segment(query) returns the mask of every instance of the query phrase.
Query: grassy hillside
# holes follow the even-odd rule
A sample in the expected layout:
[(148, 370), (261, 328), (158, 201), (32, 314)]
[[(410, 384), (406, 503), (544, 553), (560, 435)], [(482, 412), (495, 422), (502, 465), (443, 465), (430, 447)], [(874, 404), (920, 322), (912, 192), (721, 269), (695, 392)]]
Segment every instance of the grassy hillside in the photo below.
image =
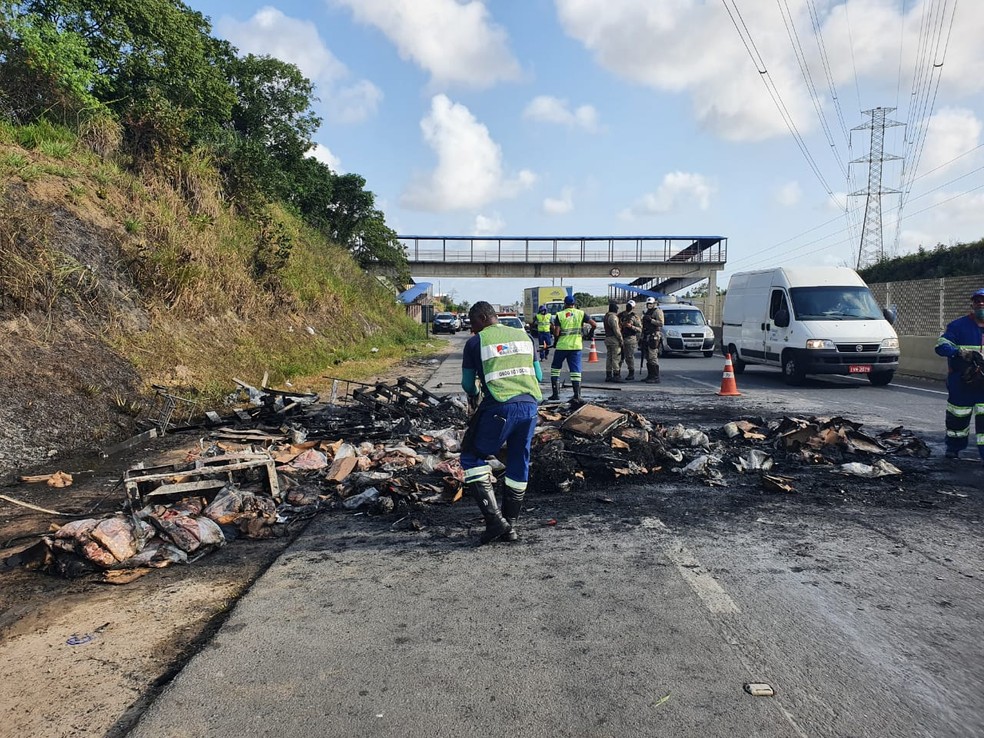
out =
[(393, 296), (357, 266), (347, 251), (329, 242), (276, 204), (257, 206), (252, 213), (235, 213), (222, 199), (216, 171), (206, 156), (192, 154), (134, 174), (67, 129), (41, 122), (20, 128), (0, 123), (0, 361), (0, 423), (40, 412), (49, 424), (60, 413), (40, 405), (58, 404), (65, 418), (42, 442), (31, 429), (21, 432), (34, 439), (27, 446), (72, 445), (72, 438), (94, 423), (89, 440), (117, 435), (130, 429), (119, 411), (155, 383), (169, 384), (181, 392), (216, 398), (231, 389), (233, 376), (256, 382), (268, 370), (273, 384), (287, 380), (314, 385), (329, 366), (334, 376), (365, 376), (417, 349), (423, 329), (407, 319)]

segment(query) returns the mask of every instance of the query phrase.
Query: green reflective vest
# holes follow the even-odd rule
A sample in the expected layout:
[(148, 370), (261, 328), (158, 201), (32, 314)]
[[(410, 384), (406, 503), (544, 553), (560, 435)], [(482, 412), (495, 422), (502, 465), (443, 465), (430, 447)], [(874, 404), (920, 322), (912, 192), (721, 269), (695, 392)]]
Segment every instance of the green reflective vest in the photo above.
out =
[(525, 331), (495, 324), (485, 328), (479, 333), (484, 383), (487, 390), (496, 401), (503, 402), (522, 394), (529, 394), (539, 401), (542, 397), (536, 377), (533, 365), (535, 353), (533, 344)]
[(556, 350), (581, 350), (583, 347), (581, 327), (584, 319), (584, 312), (574, 307), (566, 307), (556, 314), (555, 318), (560, 327), (560, 335), (555, 344)]
[(546, 333), (550, 332), (550, 328), (551, 316), (547, 313), (537, 313), (536, 319), (537, 331), (541, 333)]

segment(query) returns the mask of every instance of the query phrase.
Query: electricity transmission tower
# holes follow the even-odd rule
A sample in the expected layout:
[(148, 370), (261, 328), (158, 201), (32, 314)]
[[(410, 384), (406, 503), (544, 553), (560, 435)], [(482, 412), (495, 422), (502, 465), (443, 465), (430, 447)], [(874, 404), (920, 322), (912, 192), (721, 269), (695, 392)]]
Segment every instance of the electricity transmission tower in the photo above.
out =
[(866, 190), (850, 193), (850, 196), (866, 196), (865, 211), (861, 239), (858, 252), (857, 267), (861, 268), (885, 259), (882, 219), (881, 195), (886, 194), (901, 194), (900, 190), (882, 188), (882, 173), (884, 161), (901, 160), (900, 156), (884, 153), (884, 142), (885, 128), (905, 124), (892, 120), (888, 120), (886, 116), (897, 109), (880, 107), (862, 112), (871, 117), (869, 121), (852, 129), (852, 131), (870, 129), (870, 144), (868, 156), (852, 160), (850, 164), (868, 162), (868, 178)]

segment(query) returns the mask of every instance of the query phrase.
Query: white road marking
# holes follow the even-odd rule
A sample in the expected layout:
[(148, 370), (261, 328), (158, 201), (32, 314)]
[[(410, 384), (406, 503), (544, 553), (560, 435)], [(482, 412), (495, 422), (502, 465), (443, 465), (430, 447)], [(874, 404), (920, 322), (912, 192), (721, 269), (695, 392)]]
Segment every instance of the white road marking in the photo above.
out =
[[(949, 392), (943, 391), (905, 385), (901, 385), (894, 382), (888, 387), (890, 388), (903, 389), (947, 396)], [(856, 377), (842, 376), (840, 378), (858, 382), (867, 382), (868, 380)]]
[(644, 518), (641, 523), (644, 528), (659, 530), (670, 536), (662, 549), (666, 555), (676, 566), (682, 577), (710, 611), (716, 614), (735, 614), (739, 612), (738, 606), (724, 590), (714, 577), (707, 572), (693, 553), (686, 547), (681, 539), (673, 536), (669, 528), (657, 518)]
[(714, 389), (721, 387), (719, 384), (717, 385), (699, 380), (693, 378), (685, 375), (679, 375), (681, 378), (699, 385), (705, 386)]

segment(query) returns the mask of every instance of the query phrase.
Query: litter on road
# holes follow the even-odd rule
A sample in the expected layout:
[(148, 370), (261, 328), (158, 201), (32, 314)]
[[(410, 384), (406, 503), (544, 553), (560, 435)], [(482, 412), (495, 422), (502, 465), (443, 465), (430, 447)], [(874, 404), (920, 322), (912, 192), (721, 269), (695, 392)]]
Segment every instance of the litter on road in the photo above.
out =
[[(254, 387), (238, 380), (240, 406), (223, 418), (212, 412), (200, 424), (186, 427), (203, 436), (187, 451), (184, 463), (151, 467), (138, 464), (123, 473), (121, 510), (103, 517), (74, 520), (45, 534), (29, 556), (18, 557), (26, 565), (65, 576), (94, 574), (114, 583), (130, 581), (151, 568), (191, 562), (235, 539), (281, 536), (320, 511), (331, 509), (353, 514), (390, 515), (407, 531), (422, 531), (421, 510), (429, 505), (455, 504), (462, 496), (464, 474), (459, 458), (468, 415), (468, 404), (459, 397), (437, 397), (412, 380), (403, 377), (392, 384), (334, 383), (328, 404), (314, 395)], [(930, 452), (925, 443), (901, 427), (872, 436), (861, 431), (861, 423), (838, 417), (736, 418), (719, 427), (666, 426), (635, 411), (587, 403), (574, 408), (567, 404), (542, 404), (532, 446), (530, 489), (536, 494), (578, 494), (590, 484), (657, 484), (688, 479), (707, 487), (750, 486), (742, 478), (757, 477), (760, 492), (790, 494), (802, 487), (835, 486), (827, 474), (850, 474), (876, 485), (879, 478), (904, 474), (886, 456), (926, 458)], [(492, 458), (493, 474), (503, 471), (502, 461)], [(37, 476), (36, 481), (56, 479), (60, 473)]]

